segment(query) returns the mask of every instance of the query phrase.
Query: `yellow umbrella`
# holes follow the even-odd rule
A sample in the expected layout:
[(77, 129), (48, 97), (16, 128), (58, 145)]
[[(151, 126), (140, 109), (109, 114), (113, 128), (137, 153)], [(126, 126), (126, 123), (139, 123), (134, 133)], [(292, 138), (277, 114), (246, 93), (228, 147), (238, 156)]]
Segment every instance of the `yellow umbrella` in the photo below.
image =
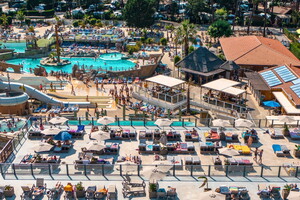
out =
[(299, 34), (300, 36), (300, 29), (296, 30), (297, 34)]
[(71, 192), (73, 191), (73, 186), (69, 184), (64, 187), (64, 191)]

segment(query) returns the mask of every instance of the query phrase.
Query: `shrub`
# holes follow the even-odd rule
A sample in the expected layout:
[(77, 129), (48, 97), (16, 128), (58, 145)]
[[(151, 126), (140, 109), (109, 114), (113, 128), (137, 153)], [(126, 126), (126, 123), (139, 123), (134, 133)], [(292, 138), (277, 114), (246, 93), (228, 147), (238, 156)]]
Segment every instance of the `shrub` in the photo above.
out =
[(133, 53), (134, 52), (138, 52), (140, 49), (141, 48), (137, 45), (131, 46), (133, 45), (127, 45), (126, 47), (128, 51), (128, 52), (131, 56)]
[(166, 46), (168, 41), (167, 40), (166, 38), (161, 38), (160, 41), (161, 45)]
[(195, 50), (194, 47), (195, 46), (190, 46), (188, 50), (189, 55), (191, 53)]
[(79, 21), (77, 20), (73, 22), (73, 26), (76, 27), (80, 26), (79, 25)]
[(97, 19), (95, 18), (91, 18), (93, 19), (90, 19), (89, 23), (92, 25), (95, 25), (97, 21)]
[(177, 55), (174, 57), (174, 63), (178, 63), (181, 59), (181, 57)]

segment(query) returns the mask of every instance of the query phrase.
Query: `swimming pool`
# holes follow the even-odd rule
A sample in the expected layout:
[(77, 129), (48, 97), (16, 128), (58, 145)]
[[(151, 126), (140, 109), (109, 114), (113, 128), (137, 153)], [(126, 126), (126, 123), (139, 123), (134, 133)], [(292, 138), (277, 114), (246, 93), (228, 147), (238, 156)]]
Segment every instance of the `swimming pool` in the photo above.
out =
[[(132, 123), (131, 125), (131, 121), (120, 121), (119, 124), (121, 126), (154, 126), (158, 126), (154, 124), (156, 122), (154, 121), (146, 121), (144, 125), (144, 121), (132, 121)], [(192, 122), (185, 121), (184, 124), (184, 126), (190, 127), (194, 127), (196, 123)], [(92, 123), (92, 121), (90, 120), (81, 120), (81, 124), (84, 125), (91, 125)], [(183, 122), (179, 121), (172, 121), (174, 122), (170, 125), (173, 126), (182, 126), (183, 124)], [(69, 120), (68, 123), (70, 125), (79, 125), (79, 121), (77, 120)], [(118, 126), (118, 123), (116, 122), (109, 124), (111, 126)], [(100, 124), (95, 121), (94, 120), (94, 125), (98, 125), (100, 126), (103, 124)]]
[(20, 53), (24, 53), (26, 48), (26, 43), (22, 42), (18, 43), (2, 43), (2, 48), (13, 49), (16, 51), (14, 52)]
[[(84, 65), (88, 70), (92, 65), (92, 69), (97, 69), (101, 68), (105, 70), (118, 71), (123, 71), (131, 69), (135, 67), (135, 63), (131, 62), (133, 61), (125, 60), (121, 59), (123, 55), (123, 54), (118, 53), (114, 54), (109, 53), (111, 54), (106, 54), (100, 55), (100, 57), (96, 59), (94, 58), (80, 57), (64, 58), (70, 60), (71, 64), (64, 66), (55, 67), (51, 67), (49, 66), (45, 67), (47, 72), (54, 71), (61, 71), (69, 73), (72, 73), (72, 68), (74, 64), (80, 65), (80, 66)], [(39, 64), (40, 66), (40, 60), (42, 59), (21, 58), (23, 59), (17, 59), (7, 60), (7, 63), (12, 64), (18, 64), (16, 65), (22, 64), (23, 66), (23, 70), (27, 72), (30, 72), (30, 68), (36, 68)], [(114, 59), (109, 59), (112, 58)]]
[(23, 120), (20, 121), (16, 123), (16, 127), (14, 127), (10, 129), (8, 127), (6, 123), (1, 123), (0, 132), (5, 132), (3, 131), (10, 132), (11, 130), (16, 131), (17, 131), (24, 126), (26, 122)]

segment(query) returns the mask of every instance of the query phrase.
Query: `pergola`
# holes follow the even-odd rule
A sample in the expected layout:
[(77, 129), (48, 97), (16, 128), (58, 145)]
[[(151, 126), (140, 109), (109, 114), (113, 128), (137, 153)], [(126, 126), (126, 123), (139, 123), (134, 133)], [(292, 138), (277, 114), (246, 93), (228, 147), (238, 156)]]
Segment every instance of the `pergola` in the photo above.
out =
[[(239, 100), (242, 98), (242, 94), (246, 93), (246, 90), (234, 87), (235, 86), (237, 86), (241, 84), (240, 82), (230, 80), (223, 78), (217, 80), (209, 82), (209, 83), (202, 85), (202, 87), (207, 89), (217, 91), (221, 93), (221, 100), (225, 95), (234, 96), (236, 102), (238, 98)], [(211, 97), (211, 94), (209, 91), (208, 99), (212, 98)]]
[(185, 90), (185, 81), (171, 77), (162, 75), (158, 75), (147, 79), (146, 78), (143, 86), (136, 87), (135, 92), (141, 96), (145, 97), (148, 99), (150, 98), (156, 100), (161, 100), (170, 103), (175, 104), (182, 101), (186, 99)]

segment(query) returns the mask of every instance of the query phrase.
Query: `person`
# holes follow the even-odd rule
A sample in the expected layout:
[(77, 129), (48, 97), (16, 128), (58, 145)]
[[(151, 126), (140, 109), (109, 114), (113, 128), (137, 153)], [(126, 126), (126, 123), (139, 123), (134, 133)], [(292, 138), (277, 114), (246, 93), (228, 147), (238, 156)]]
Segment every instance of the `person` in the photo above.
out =
[(259, 163), (262, 163), (262, 161), (263, 149), (259, 152)]
[(253, 160), (257, 161), (258, 149), (258, 147), (256, 147), (254, 152), (254, 156)]

